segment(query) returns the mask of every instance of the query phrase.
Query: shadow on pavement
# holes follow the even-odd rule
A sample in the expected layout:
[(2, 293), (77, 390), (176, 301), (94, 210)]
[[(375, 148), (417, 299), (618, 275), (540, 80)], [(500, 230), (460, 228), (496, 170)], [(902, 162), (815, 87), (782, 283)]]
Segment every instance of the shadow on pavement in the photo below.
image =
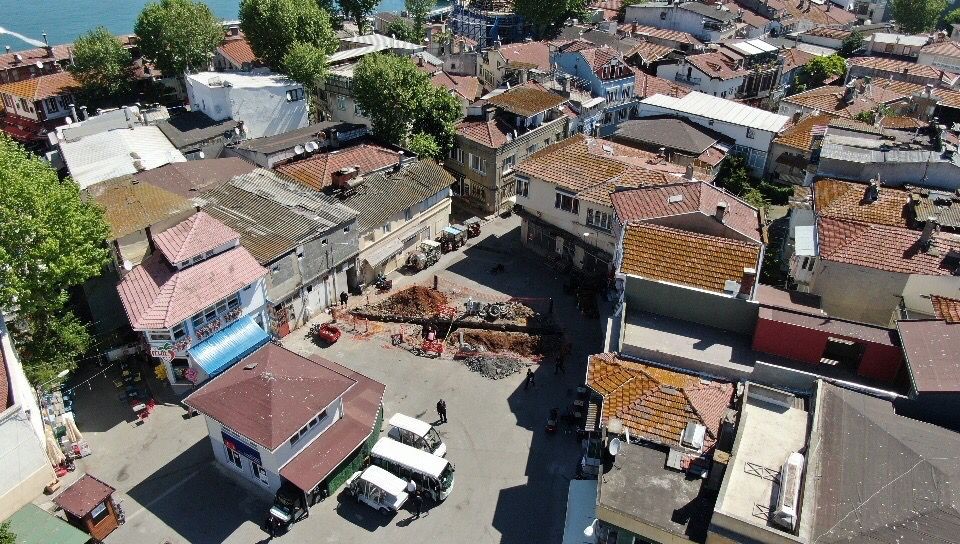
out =
[(374, 532), (377, 529), (389, 525), (392, 520), (402, 515), (399, 513), (386, 516), (382, 515), (371, 507), (358, 501), (352, 497), (345, 491), (341, 491), (337, 497), (338, 504), (336, 508), (337, 514), (342, 518), (370, 532)]
[(265, 490), (257, 489), (251, 484), (242, 483), (216, 465), (211, 452), (209, 439), (203, 438), (126, 493), (145, 509), (158, 518), (187, 541), (194, 544), (223, 542), (244, 523), (251, 522), (260, 526), (273, 499)]

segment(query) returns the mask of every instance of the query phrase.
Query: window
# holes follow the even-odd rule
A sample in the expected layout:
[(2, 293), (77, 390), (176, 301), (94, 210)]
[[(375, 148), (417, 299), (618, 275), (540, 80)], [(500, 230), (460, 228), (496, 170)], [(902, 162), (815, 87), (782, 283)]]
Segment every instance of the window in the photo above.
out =
[(462, 164), (463, 162), (463, 150), (457, 147), (453, 147), (450, 151), (449, 155), (451, 159), (456, 161)]
[(345, 99), (345, 97), (341, 95), (337, 95), (336, 99), (337, 107), (339, 110), (344, 111), (346, 110)]
[(176, 341), (186, 336), (185, 324), (181, 323), (173, 327), (172, 332), (173, 330), (173, 337)]
[(56, 97), (46, 99), (46, 109), (51, 113), (59, 111), (58, 103)]
[(412, 209), (409, 207), (404, 210), (404, 220), (409, 222), (412, 218)]
[(660, 18), (661, 20), (665, 20), (667, 16), (667, 12), (665, 11), (661, 11), (660, 16)]
[(271, 268), (272, 273), (276, 274), (277, 273), (278, 273), (280, 268), (279, 264), (274, 264)]
[(25, 98), (21, 98), (20, 101), (21, 109), (28, 111), (29, 107), (27, 102)]
[(392, 230), (392, 226), (390, 222), (389, 221), (383, 225), (382, 226), (382, 233), (386, 234), (391, 232)]
[(242, 464), (241, 457), (238, 452), (230, 448), (225, 446), (226, 451), (228, 460), (232, 463), (238, 468), (242, 468)]
[(486, 166), (486, 160), (478, 156), (468, 153), (470, 163), (469, 166), (474, 170), (482, 174), (485, 174)]
[(611, 229), (609, 214), (589, 208), (587, 209), (586, 224), (600, 229), (607, 230)]
[(303, 100), (305, 96), (304, 90), (301, 88), (296, 89), (292, 89), (286, 92), (287, 101), (290, 102)]
[(251, 462), (251, 467), (254, 475), (257, 477), (259, 481), (265, 484), (269, 484), (269, 478), (265, 470), (262, 466), (255, 462)]
[(536, 152), (536, 146), (535, 144), (530, 146), (526, 149), (526, 153), (529, 155), (532, 154)]
[(3, 95), (5, 105), (10, 108), (14, 108), (15, 110), (15, 102), (11, 96), (4, 94), (6, 95)]
[(91, 511), (90, 515), (92, 519), (94, 526), (107, 517), (108, 509), (105, 501), (99, 504)]
[(570, 194), (557, 191), (555, 197), (555, 208), (576, 214), (579, 214), (579, 200)]
[(751, 139), (755, 138), (755, 130), (752, 128), (748, 127), (746, 130), (746, 137)]
[(168, 341), (172, 339), (171, 335), (169, 331), (149, 331), (148, 336), (150, 341)]
[(351, 229), (352, 228), (348, 225), (343, 228), (343, 232), (345, 233), (349, 233)]
[(502, 163), (502, 167), (501, 169), (502, 173), (507, 173), (511, 171), (515, 165), (515, 156), (511, 156), (504, 159)]
[(516, 185), (516, 192), (517, 196), (528, 197), (529, 189), (529, 180), (521, 178), (517, 178)]

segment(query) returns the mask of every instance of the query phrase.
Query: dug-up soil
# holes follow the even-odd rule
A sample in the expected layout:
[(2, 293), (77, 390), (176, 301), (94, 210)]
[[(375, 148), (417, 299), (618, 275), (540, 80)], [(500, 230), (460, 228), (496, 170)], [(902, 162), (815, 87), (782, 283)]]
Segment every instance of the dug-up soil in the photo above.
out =
[(385, 300), (371, 307), (372, 311), (379, 314), (407, 318), (428, 318), (437, 314), (441, 307), (445, 306), (448, 302), (447, 296), (442, 293), (423, 286), (411, 286), (390, 296)]
[(469, 330), (459, 329), (449, 336), (448, 342), (455, 344), (459, 342), (461, 331), (463, 335), (463, 341), (477, 351), (498, 352), (507, 352), (514, 353), (523, 357), (531, 357), (543, 354), (548, 351), (551, 341), (557, 340), (555, 336), (532, 335), (523, 333), (479, 330)]

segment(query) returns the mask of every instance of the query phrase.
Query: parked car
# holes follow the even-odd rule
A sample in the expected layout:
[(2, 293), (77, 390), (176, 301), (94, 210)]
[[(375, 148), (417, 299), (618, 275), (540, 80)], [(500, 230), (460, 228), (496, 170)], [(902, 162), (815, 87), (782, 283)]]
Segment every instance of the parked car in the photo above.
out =
[(406, 490), (406, 482), (380, 467), (372, 465), (361, 472), (357, 472), (347, 481), (347, 492), (360, 502), (368, 505), (377, 510), (385, 516), (396, 512), (401, 508), (408, 498)]
[(445, 457), (447, 449), (438, 432), (432, 425), (423, 421), (398, 413), (391, 417), (389, 421), (391, 428), (388, 433), (388, 437), (402, 443), (441, 457)]

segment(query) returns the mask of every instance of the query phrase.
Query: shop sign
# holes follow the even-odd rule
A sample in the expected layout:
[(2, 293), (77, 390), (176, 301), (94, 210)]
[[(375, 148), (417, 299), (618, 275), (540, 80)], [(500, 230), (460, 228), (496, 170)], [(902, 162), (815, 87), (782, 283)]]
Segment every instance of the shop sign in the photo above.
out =
[(165, 363), (170, 362), (176, 355), (176, 354), (171, 343), (168, 342), (159, 347), (155, 347), (151, 346), (150, 351), (150, 356), (158, 359)]
[(240, 440), (240, 439), (230, 435), (222, 430), (221, 433), (223, 442), (226, 447), (234, 451), (244, 457), (262, 466), (262, 463), (259, 451)]

